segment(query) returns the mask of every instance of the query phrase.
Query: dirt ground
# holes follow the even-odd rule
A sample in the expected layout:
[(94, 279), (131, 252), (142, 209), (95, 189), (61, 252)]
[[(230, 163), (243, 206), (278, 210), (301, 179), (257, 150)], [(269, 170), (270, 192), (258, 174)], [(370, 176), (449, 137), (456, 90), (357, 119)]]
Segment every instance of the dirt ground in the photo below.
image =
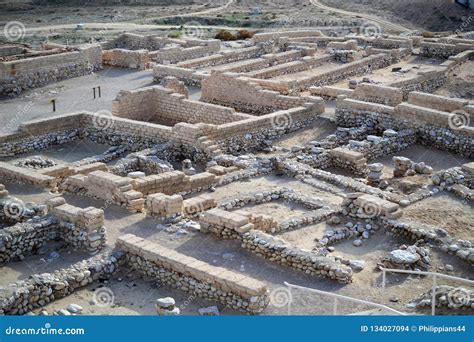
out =
[(446, 84), (439, 88), (433, 93), (444, 96), (464, 98), (470, 100), (474, 97), (474, 61), (466, 61), (448, 75), (448, 80)]
[(459, 239), (463, 239), (472, 240), (474, 219), (474, 205), (470, 202), (463, 201), (450, 194), (442, 194), (424, 200), (414, 204), (404, 210), (404, 218), (430, 225), (435, 225), (447, 230), (449, 234)]

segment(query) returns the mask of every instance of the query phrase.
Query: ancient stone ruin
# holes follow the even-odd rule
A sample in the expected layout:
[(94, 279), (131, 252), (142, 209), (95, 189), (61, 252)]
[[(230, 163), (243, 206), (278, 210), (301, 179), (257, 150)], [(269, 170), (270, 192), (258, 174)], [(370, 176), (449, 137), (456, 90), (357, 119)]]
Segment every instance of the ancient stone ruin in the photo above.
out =
[[(137, 73), (151, 84), (133, 89), (124, 87), (93, 110), (78, 103), (70, 113), (53, 112), (14, 124), (0, 134), (0, 260), (1, 267), (0, 314), (129, 314), (132, 301), (145, 303), (135, 312), (162, 315), (197, 314), (285, 314), (274, 295), (286, 282), (378, 302), (391, 296), (390, 306), (408, 313), (424, 313), (436, 297), (438, 308), (455, 313), (474, 310), (474, 303), (453, 294), (462, 284), (441, 283), (432, 297), (431, 278), (417, 274), (403, 279), (389, 272), (389, 295), (383, 294), (380, 282), (381, 268), (448, 273), (464, 278), (471, 276), (474, 264), (473, 228), (474, 170), (474, 101), (446, 94), (453, 77), (474, 66), (474, 40), (457, 38), (425, 38), (420, 35), (367, 37), (362, 35), (327, 35), (317, 30), (285, 30), (255, 34), (246, 46), (226, 48), (216, 39), (173, 38), (125, 33), (103, 43), (72, 46), (45, 44), (39, 48), (18, 44), (0, 45), (0, 94), (11, 96), (63, 80), (74, 82), (102, 68), (121, 68), (122, 75)], [(310, 299), (307, 306), (294, 295), (292, 304), (310, 309), (330, 310)], [(89, 300), (72, 304), (73, 293)], [(37, 265), (26, 270), (21, 262)]]

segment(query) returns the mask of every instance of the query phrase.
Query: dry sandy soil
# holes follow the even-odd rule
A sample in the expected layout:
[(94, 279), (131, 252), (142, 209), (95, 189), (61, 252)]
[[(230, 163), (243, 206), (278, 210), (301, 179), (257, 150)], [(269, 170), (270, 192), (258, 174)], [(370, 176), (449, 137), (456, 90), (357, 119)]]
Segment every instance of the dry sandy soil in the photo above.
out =
[(435, 32), (461, 29), (465, 32), (474, 30), (474, 21), (471, 16), (473, 12), (451, 1), (441, 0), (394, 0), (354, 0), (350, 1), (342, 0), (321, 0), (320, 2), (337, 8), (354, 11), (356, 13), (368, 13), (389, 19), (391, 21), (410, 25), (413, 28), (426, 30)]

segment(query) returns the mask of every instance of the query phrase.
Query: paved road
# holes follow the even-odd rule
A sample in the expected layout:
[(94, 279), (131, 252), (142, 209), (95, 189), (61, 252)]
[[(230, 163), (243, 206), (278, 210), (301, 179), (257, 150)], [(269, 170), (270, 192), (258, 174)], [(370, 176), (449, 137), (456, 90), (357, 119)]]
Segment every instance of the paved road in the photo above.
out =
[(410, 29), (401, 25), (397, 24), (391, 22), (372, 15), (361, 13), (356, 13), (339, 9), (322, 4), (319, 0), (310, 0), (311, 4), (321, 9), (331, 11), (353, 17), (356, 15), (362, 18), (375, 23), (379, 25), (386, 30), (393, 31), (398, 33), (403, 32), (407, 32), (411, 31)]

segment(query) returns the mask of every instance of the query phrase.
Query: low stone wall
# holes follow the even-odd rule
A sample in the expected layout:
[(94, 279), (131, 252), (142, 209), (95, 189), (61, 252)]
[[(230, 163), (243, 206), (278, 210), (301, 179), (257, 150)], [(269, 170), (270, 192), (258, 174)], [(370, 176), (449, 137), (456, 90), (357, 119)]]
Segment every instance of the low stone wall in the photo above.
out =
[(85, 75), (101, 68), (102, 64), (101, 49), (100, 45), (86, 45), (77, 47), (75, 51), (43, 56), (22, 59), (14, 61), (0, 62), (0, 95), (16, 95), (27, 89), (39, 87), (51, 83), (66, 79)]
[[(452, 120), (455, 113), (451, 113), (439, 111), (406, 103), (402, 103), (394, 107), (375, 104), (349, 99), (342, 96), (337, 100), (336, 117), (339, 125), (347, 127), (351, 127), (364, 125), (373, 127), (377, 130), (396, 129), (394, 130), (413, 129), (417, 136), (417, 140), (423, 144), (454, 152), (470, 157), (474, 155), (472, 148), (472, 138), (474, 135), (474, 128), (465, 126), (457, 127), (454, 131)], [(443, 139), (435, 138), (442, 135)]]
[(384, 227), (389, 231), (397, 235), (400, 235), (414, 241), (422, 240), (428, 243), (434, 244), (442, 251), (453, 255), (469, 263), (474, 266), (474, 249), (471, 242), (467, 240), (457, 240), (449, 235), (447, 231), (441, 228), (408, 221), (398, 221), (383, 219), (381, 222)]
[(198, 196), (187, 199), (183, 201), (183, 206), (182, 210), (185, 217), (194, 217), (202, 212), (216, 207), (217, 203), (215, 199), (211, 196), (206, 194), (203, 194)]
[(87, 251), (89, 253), (94, 254), (106, 246), (106, 229), (104, 225), (104, 210), (93, 207), (81, 208), (70, 205), (61, 197), (57, 197), (52, 199), (48, 200), (47, 204), (49, 208), (49, 213), (59, 220), (59, 227), (58, 236), (74, 249), (79, 249)]
[(218, 53), (220, 50), (220, 41), (216, 40), (206, 40), (202, 45), (190, 47), (165, 47), (157, 51), (153, 51), (149, 53), (149, 56), (152, 61), (162, 64), (174, 63), (178, 63), (187, 60), (199, 58), (207, 56)]
[(245, 73), (249, 77), (255, 77), (256, 74), (261, 72), (264, 69), (269, 68), (273, 66), (280, 65), (298, 60), (305, 56), (312, 55), (315, 51), (314, 49), (299, 49), (297, 50), (290, 50), (281, 52), (266, 54), (261, 56), (261, 57), (248, 60), (244, 60), (237, 64), (225, 65), (220, 66), (214, 69), (222, 72)]
[[(296, 229), (300, 228), (304, 226), (324, 221), (332, 215), (336, 213), (336, 208), (331, 208), (324, 200), (314, 197), (308, 197), (286, 188), (278, 188), (260, 192), (244, 194), (229, 201), (225, 201), (219, 205), (219, 208), (226, 210), (231, 210), (235, 208), (241, 208), (247, 205), (256, 205), (280, 200), (298, 204), (310, 210), (308, 214), (291, 217), (279, 222), (270, 216), (262, 214), (254, 214), (241, 209), (232, 213), (247, 217), (257, 230), (261, 230), (265, 232), (274, 233)], [(222, 215), (221, 211), (219, 215)]]
[(461, 52), (468, 50), (474, 50), (474, 44), (468, 42), (467, 40), (466, 43), (458, 43), (452, 44), (444, 42), (435, 42), (425, 41), (421, 43), (420, 50), (420, 55), (425, 57), (434, 58), (432, 57), (438, 58), (442, 58), (446, 59), (450, 57), (458, 54)]
[(112, 40), (102, 43), (102, 49), (107, 50), (118, 48), (118, 49), (135, 50), (141, 50), (145, 49), (151, 51), (159, 50), (169, 44), (185, 44), (185, 41), (176, 39), (172, 39), (167, 37), (162, 37), (151, 35), (141, 35), (127, 32), (121, 34)]
[(146, 205), (147, 213), (153, 216), (157, 216), (161, 218), (166, 218), (171, 217), (174, 215), (181, 215), (183, 206), (183, 200), (182, 196), (176, 194), (174, 195), (167, 195), (160, 193), (147, 196), (146, 201)]
[(57, 237), (58, 227), (58, 220), (51, 216), (43, 216), (45, 217), (35, 218), (27, 222), (22, 222), (18, 223), (13, 226), (0, 229), (0, 265), (6, 264), (11, 260), (19, 258), (22, 259), (26, 256), (34, 253), (47, 242)]
[[(411, 302), (415, 305), (417, 309), (432, 309), (432, 301), (434, 297), (436, 310), (446, 310), (451, 314), (466, 314), (474, 309), (474, 293), (472, 290), (461, 287), (456, 287), (445, 285), (439, 285), (422, 294)], [(433, 295), (433, 289), (435, 292)]]
[(457, 110), (464, 110), (470, 114), (474, 114), (474, 107), (470, 106), (470, 101), (463, 99), (454, 98), (418, 92), (411, 92), (408, 96), (408, 103), (421, 107), (433, 109), (439, 111), (449, 112), (453, 112)]
[(11, 181), (35, 186), (36, 187), (53, 190), (57, 190), (57, 181), (55, 177), (48, 176), (27, 168), (15, 166), (5, 162), (0, 162), (0, 178)]
[(136, 178), (131, 181), (133, 189), (142, 193), (145, 195), (157, 193), (162, 193), (168, 195), (183, 193), (198, 192), (209, 188), (215, 184), (217, 180), (215, 175), (207, 172), (203, 172), (188, 176), (180, 171), (172, 171), (170, 172), (166, 172), (156, 175), (152, 175), (140, 178)]
[(75, 175), (68, 178), (62, 186), (65, 191), (74, 192), (84, 192), (93, 197), (101, 199), (124, 207), (131, 211), (137, 212), (142, 210), (145, 202), (145, 200), (142, 193), (134, 190), (132, 184), (132, 179), (128, 177), (123, 177), (102, 171), (95, 171), (85, 175)]
[(110, 50), (104, 50), (102, 53), (102, 60), (104, 65), (143, 70), (147, 68), (150, 61), (148, 50), (135, 50), (115, 49)]
[(320, 74), (299, 79), (294, 83), (296, 83), (293, 87), (300, 90), (304, 90), (311, 86), (320, 86), (329, 85), (345, 78), (355, 76), (368, 74), (373, 70), (383, 68), (389, 66), (391, 63), (391, 56), (388, 54), (377, 54), (357, 60), (353, 62), (347, 63), (335, 69), (320, 73)]
[(212, 140), (216, 141), (219, 145), (221, 150), (231, 153), (236, 153), (242, 151), (248, 151), (261, 148), (265, 141), (275, 139), (288, 133), (308, 125), (314, 121), (319, 115), (324, 112), (324, 101), (314, 103), (307, 103), (302, 107), (297, 107), (287, 110), (282, 110), (272, 113), (254, 118), (247, 119), (232, 123), (216, 126), (214, 130), (211, 130), (205, 134)]
[(213, 66), (220, 65), (247, 59), (260, 57), (261, 55), (266, 54), (271, 52), (273, 48), (273, 44), (267, 44), (261, 44), (251, 47), (228, 51), (224, 51), (220, 53), (205, 57), (198, 58), (184, 61), (176, 64), (177, 67), (191, 69), (199, 69)]
[(234, 212), (228, 212), (219, 208), (215, 208), (205, 212), (199, 218), (202, 232), (210, 232), (224, 238), (230, 238), (242, 241), (242, 247), (270, 260), (286, 265), (300, 271), (316, 276), (328, 277), (343, 283), (351, 282), (352, 276), (352, 270), (334, 259), (329, 257), (319, 256), (290, 245), (283, 241), (265, 233), (254, 229), (256, 227), (250, 221), (250, 217)]
[(298, 60), (290, 61), (286, 63), (270, 66), (265, 68), (261, 68), (260, 70), (248, 73), (245, 76), (253, 78), (262, 79), (270, 79), (277, 76), (295, 73), (312, 69), (330, 61), (332, 56), (320, 56), (316, 57), (310, 56), (306, 56)]
[(391, 106), (395, 106), (403, 102), (403, 92), (397, 88), (368, 83), (360, 83), (355, 90), (351, 97), (362, 101), (378, 103)]
[(254, 314), (262, 312), (269, 303), (268, 291), (265, 284), (255, 279), (220, 267), (216, 267), (204, 262), (182, 254), (152, 242), (143, 239), (131, 234), (128, 234), (117, 239), (117, 247), (125, 252), (128, 265), (149, 277), (156, 280), (165, 285), (192, 293), (202, 298), (213, 301), (217, 301), (231, 308)]
[(153, 77), (155, 82), (161, 82), (164, 77), (172, 76), (183, 82), (184, 84), (192, 86), (200, 87), (202, 79), (208, 77), (202, 74), (200, 75), (192, 69), (181, 67), (174, 65), (169, 65), (155, 64), (153, 67)]
[(338, 167), (349, 170), (356, 175), (361, 176), (365, 176), (366, 170), (367, 160), (362, 153), (355, 151), (343, 147), (339, 147), (329, 150), (328, 152), (331, 158), (331, 164), (336, 167)]
[(66, 297), (77, 290), (97, 281), (108, 277), (116, 271), (119, 262), (123, 254), (116, 251), (109, 251), (77, 263), (67, 268), (58, 270), (52, 273), (35, 274), (28, 277), (28, 278), (6, 286), (0, 286), (0, 314), (11, 315), (22, 315), (36, 308), (42, 307), (55, 300)]
[(404, 80), (391, 82), (386, 85), (388, 86), (402, 89), (404, 100), (407, 100), (409, 93), (415, 91), (433, 93), (437, 89), (442, 86), (447, 82), (448, 78), (447, 73), (448, 69), (441, 66), (433, 70), (421, 71), (414, 77)]
[(0, 230), (0, 264), (6, 263), (12, 259), (17, 258), (23, 259), (26, 256), (34, 253), (48, 241), (55, 239), (60, 239), (65, 242), (71, 247), (75, 249), (83, 250), (89, 253), (93, 254), (104, 248), (106, 240), (106, 230), (104, 226), (104, 211), (93, 207), (84, 208), (84, 209), (67, 204), (63, 197), (56, 197), (47, 201), (48, 215), (44, 215), (44, 213), (37, 213), (42, 215)]
[(174, 125), (181, 122), (189, 123), (193, 124), (198, 123), (205, 123), (218, 125), (241, 120), (248, 117), (236, 112), (233, 108), (221, 106), (193, 100), (187, 99), (185, 95), (176, 93), (171, 89), (164, 88), (160, 86), (154, 86), (131, 91), (121, 91), (112, 104), (112, 111), (113, 115), (136, 120), (154, 122), (169, 125)]
[(276, 40), (282, 38), (290, 38), (313, 37), (318, 37), (322, 36), (322, 32), (318, 30), (294, 30), (292, 31), (269, 32), (255, 34), (252, 38), (253, 41), (257, 43), (272, 40)]
[(227, 73), (213, 72), (210, 77), (202, 82), (202, 101), (223, 105), (235, 108), (240, 111), (257, 115), (267, 114), (279, 110), (286, 110), (292, 108), (301, 106), (307, 103), (317, 103), (323, 101), (319, 98), (305, 97), (284, 96), (277, 92), (263, 89), (252, 82), (248, 79), (232, 73)]
[(350, 193), (352, 194), (347, 194), (342, 204), (343, 209), (342, 212), (345, 215), (362, 219), (372, 219), (383, 216), (392, 219), (400, 218), (402, 214), (398, 204), (385, 200), (373, 195), (360, 193)]
[(13, 224), (26, 221), (36, 216), (41, 216), (45, 215), (47, 209), (45, 205), (38, 205), (34, 203), (25, 203), (20, 199), (9, 195), (8, 191), (3, 184), (0, 184), (0, 221), (7, 224)]
[(244, 234), (242, 244), (243, 247), (258, 255), (282, 265), (291, 267), (297, 270), (313, 276), (318, 276), (335, 280), (341, 283), (348, 283), (352, 282), (352, 269), (331, 257), (323, 256), (316, 256), (313, 252), (301, 250), (295, 247), (290, 245), (282, 240), (257, 230), (251, 230)]

